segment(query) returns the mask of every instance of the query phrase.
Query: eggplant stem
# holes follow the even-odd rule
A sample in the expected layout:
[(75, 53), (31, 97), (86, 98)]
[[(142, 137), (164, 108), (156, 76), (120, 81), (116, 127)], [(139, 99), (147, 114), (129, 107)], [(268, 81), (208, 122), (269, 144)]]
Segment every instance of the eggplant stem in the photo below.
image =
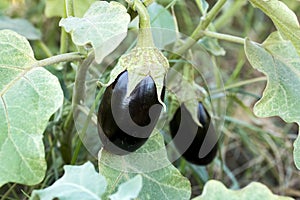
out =
[(151, 31), (150, 18), (147, 9), (144, 5), (140, 0), (134, 0), (134, 2), (133, 9), (137, 11), (139, 16), (139, 32), (138, 36), (137, 47), (142, 47), (140, 48), (147, 47), (155, 47), (154, 44)]

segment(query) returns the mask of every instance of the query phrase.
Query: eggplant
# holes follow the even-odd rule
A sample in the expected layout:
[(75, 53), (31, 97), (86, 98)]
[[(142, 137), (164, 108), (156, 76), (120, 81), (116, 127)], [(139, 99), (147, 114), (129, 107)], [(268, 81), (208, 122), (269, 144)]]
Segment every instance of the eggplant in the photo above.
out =
[(217, 142), (218, 142), (217, 136), (211, 123), (211, 119), (209, 114), (200, 101), (198, 104), (198, 118), (203, 127), (198, 126), (193, 120), (191, 115), (183, 103), (176, 111), (170, 123), (170, 132), (173, 139), (173, 142), (180, 155), (188, 161), (194, 164), (199, 165), (206, 165), (210, 163), (215, 157), (217, 152), (218, 146)]
[[(98, 133), (102, 142), (104, 149), (114, 154), (121, 155), (125, 155), (138, 149), (145, 143), (151, 134), (159, 118), (161, 112), (162, 106), (159, 102), (157, 96), (157, 92), (155, 84), (153, 80), (150, 76), (146, 76), (135, 88), (130, 95), (126, 97), (128, 81), (128, 72), (124, 70), (117, 78), (105, 91), (101, 102), (98, 111), (97, 119), (98, 123)], [(162, 100), (164, 97), (164, 89), (161, 95)]]

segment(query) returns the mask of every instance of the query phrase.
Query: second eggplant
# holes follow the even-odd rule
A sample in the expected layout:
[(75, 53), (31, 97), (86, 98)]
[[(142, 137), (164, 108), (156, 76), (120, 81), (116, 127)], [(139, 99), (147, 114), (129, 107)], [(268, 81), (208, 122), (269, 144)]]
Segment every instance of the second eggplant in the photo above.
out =
[(178, 108), (170, 123), (170, 130), (173, 141), (179, 153), (188, 161), (194, 164), (201, 165), (206, 165), (210, 163), (215, 157), (218, 149), (217, 136), (211, 123), (211, 119), (208, 113), (203, 106), (201, 102), (199, 102), (198, 107), (198, 117), (199, 121), (202, 125), (202, 127), (198, 126), (193, 120), (191, 115), (183, 103), (180, 108)]

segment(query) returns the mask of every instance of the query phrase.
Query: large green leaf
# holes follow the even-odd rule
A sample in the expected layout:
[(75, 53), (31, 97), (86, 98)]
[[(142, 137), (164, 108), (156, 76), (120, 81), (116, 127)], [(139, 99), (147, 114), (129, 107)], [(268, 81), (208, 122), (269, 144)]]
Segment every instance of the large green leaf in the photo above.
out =
[[(268, 79), (267, 85), (264, 91), (263, 96), (256, 104), (254, 108), (254, 113), (260, 117), (279, 116), (287, 122), (296, 122), (300, 125), (300, 111), (299, 107), (300, 91), (300, 58), (295, 48), (290, 41), (284, 40), (281, 37), (278, 32), (274, 32), (262, 45), (252, 42), (247, 39), (245, 45), (245, 51), (248, 59), (252, 66), (267, 75)], [(300, 170), (300, 147), (296, 141), (294, 151), (295, 163)]]
[[(45, 15), (48, 17), (53, 17), (57, 16), (60, 17), (64, 17), (65, 10), (64, 1), (60, 0), (46, 0), (46, 2)], [(84, 14), (88, 9), (90, 5), (96, 1), (97, 0), (74, 0), (74, 13), (76, 17), (82, 17)]]
[(296, 14), (285, 5), (282, 1), (276, 0), (248, 0), (256, 7), (257, 7), (262, 10), (265, 14), (269, 16), (275, 25), (276, 27), (284, 37), (286, 39), (290, 40), (296, 48), (299, 54), (300, 52), (300, 28), (298, 20)]
[(293, 198), (274, 195), (266, 186), (262, 184), (257, 182), (253, 182), (244, 188), (240, 190), (230, 190), (225, 187), (221, 182), (214, 180), (209, 180), (205, 185), (201, 196), (195, 198), (192, 200), (247, 200), (292, 200)]
[(34, 190), (31, 196), (30, 200), (51, 200), (55, 198), (62, 200), (100, 200), (102, 195), (105, 191), (107, 185), (104, 177), (96, 172), (94, 167), (92, 163), (88, 162), (83, 165), (79, 166), (74, 166), (70, 165), (64, 166), (65, 174), (58, 180), (52, 185), (45, 189), (38, 190)]
[(156, 199), (165, 200), (163, 199), (182, 200), (189, 199), (191, 194), (191, 189), (189, 181), (179, 173), (179, 171), (168, 161), (163, 138), (159, 133), (155, 132), (153, 134), (143, 146), (134, 153), (123, 156), (114, 155), (104, 150), (99, 151), (99, 170), (106, 178), (108, 185), (107, 195), (111, 193), (115, 190), (116, 186), (139, 174), (143, 177), (143, 186), (138, 198), (142, 200), (147, 199)]
[[(66, 200), (101, 200), (104, 193), (107, 187), (106, 179), (100, 174), (96, 172), (94, 167), (92, 163), (88, 161), (88, 162), (80, 166), (76, 166), (68, 165), (64, 166), (65, 174), (52, 185), (44, 189), (34, 190), (31, 195), (30, 200), (51, 200), (55, 199)], [(109, 196), (109, 199), (114, 200), (128, 200), (135, 199), (138, 195), (142, 187), (142, 178), (139, 174), (133, 178), (119, 185), (117, 192)]]
[(9, 30), (1, 30), (0, 35), (0, 107), (0, 186), (8, 182), (15, 182), (23, 184), (31, 185), (39, 183), (44, 177), (46, 169), (46, 163), (44, 159), (44, 148), (42, 140), (42, 134), (46, 127), (50, 116), (63, 104), (63, 93), (57, 78), (46, 70), (38, 66), (29, 43), (23, 36)]
[(66, 31), (71, 33), (72, 39), (75, 44), (79, 46), (92, 45), (95, 51), (95, 58), (97, 63), (101, 62), (103, 58), (113, 51), (122, 41), (126, 36), (130, 17), (127, 13), (126, 8), (122, 4), (115, 2), (109, 3), (105, 1), (98, 1), (93, 3), (86, 13), (84, 14), (83, 18), (73, 17), (66, 18), (61, 20), (59, 25), (65, 28)]
[(12, 30), (22, 35), (28, 39), (31, 40), (40, 40), (41, 38), (41, 32), (32, 25), (28, 20), (19, 18), (15, 19), (12, 19), (8, 17), (3, 17), (0, 17), (0, 30), (7, 29)]

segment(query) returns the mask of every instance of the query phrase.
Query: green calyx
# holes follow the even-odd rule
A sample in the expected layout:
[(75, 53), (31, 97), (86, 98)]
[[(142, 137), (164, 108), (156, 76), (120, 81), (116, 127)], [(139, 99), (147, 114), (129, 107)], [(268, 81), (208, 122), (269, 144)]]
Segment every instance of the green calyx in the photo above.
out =
[(168, 97), (170, 103), (170, 107), (168, 111), (168, 116), (172, 118), (178, 108), (183, 104), (185, 105), (195, 123), (199, 126), (202, 127), (201, 123), (199, 122), (198, 115), (198, 106), (199, 102), (204, 102), (206, 108), (208, 104), (206, 103), (208, 99), (208, 95), (205, 89), (197, 84), (194, 80), (194, 71), (193, 66), (189, 63), (180, 63), (169, 71), (166, 81), (166, 84), (169, 92)]
[(118, 63), (111, 72), (110, 79), (107, 83), (101, 85), (107, 86), (114, 82), (117, 77), (121, 73), (126, 70), (128, 71), (128, 81), (127, 96), (129, 96), (139, 82), (147, 76), (150, 76), (153, 80), (156, 86), (157, 92), (158, 100), (163, 106), (166, 111), (166, 107), (161, 98), (162, 88), (163, 90), (165, 76), (168, 70), (169, 66), (168, 60), (165, 57), (156, 47), (151, 47), (145, 48), (135, 47), (132, 51), (124, 55), (120, 58)]
[(126, 70), (128, 71), (128, 82), (127, 95), (128, 97), (141, 80), (143, 80), (146, 76), (150, 76), (153, 80), (156, 86), (157, 92), (158, 100), (163, 106), (166, 112), (166, 106), (161, 98), (161, 94), (164, 86), (164, 80), (168, 70), (169, 64), (167, 59), (160, 50), (155, 47), (152, 36), (150, 24), (150, 18), (148, 12), (146, 8), (140, 0), (134, 0), (132, 7), (138, 12), (139, 16), (139, 30), (138, 39), (136, 47), (132, 49), (129, 53), (122, 55), (117, 64), (111, 72), (110, 76), (110, 80), (105, 84), (101, 83), (101, 85), (106, 86), (110, 85), (115, 81), (119, 74)]

